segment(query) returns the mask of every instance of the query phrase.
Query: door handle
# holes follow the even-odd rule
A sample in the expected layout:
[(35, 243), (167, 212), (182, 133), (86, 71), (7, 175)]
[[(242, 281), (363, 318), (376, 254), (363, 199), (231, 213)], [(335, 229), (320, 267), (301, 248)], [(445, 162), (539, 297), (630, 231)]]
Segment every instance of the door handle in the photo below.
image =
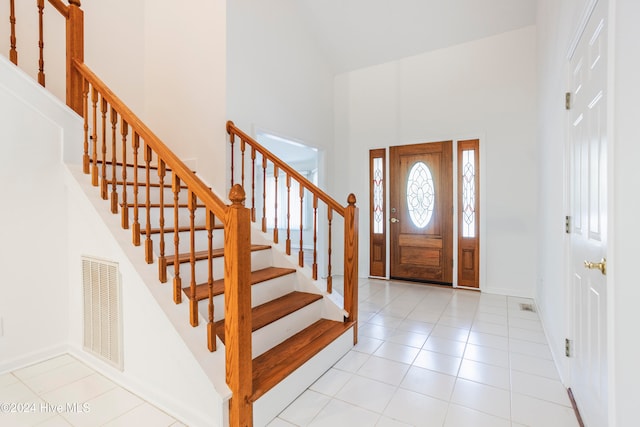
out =
[(399, 223), (400, 221), (399, 219), (395, 218), (390, 218), (390, 222), (393, 223)]
[(594, 262), (586, 261), (585, 259), (584, 264), (585, 268), (590, 269), (598, 269), (604, 275), (606, 275), (606, 258), (602, 258), (600, 262)]

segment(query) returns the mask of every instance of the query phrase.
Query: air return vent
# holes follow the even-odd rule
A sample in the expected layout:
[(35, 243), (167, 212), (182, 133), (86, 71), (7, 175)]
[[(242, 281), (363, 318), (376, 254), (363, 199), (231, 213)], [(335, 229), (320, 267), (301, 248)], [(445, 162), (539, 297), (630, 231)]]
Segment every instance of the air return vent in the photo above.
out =
[(121, 303), (118, 264), (96, 258), (82, 257), (83, 290), (84, 308), (84, 349), (90, 352), (121, 370), (123, 369), (122, 362)]

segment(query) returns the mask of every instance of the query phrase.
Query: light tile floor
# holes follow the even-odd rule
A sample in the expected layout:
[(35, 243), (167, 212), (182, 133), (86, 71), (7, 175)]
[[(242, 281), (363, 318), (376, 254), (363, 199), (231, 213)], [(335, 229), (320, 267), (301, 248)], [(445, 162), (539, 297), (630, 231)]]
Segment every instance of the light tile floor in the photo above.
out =
[(179, 427), (184, 425), (165, 413), (109, 380), (72, 356), (66, 354), (12, 372), (0, 375), (0, 426), (13, 427), (33, 426), (46, 427), (92, 427), (96, 426), (115, 427), (147, 426), (154, 427)]
[(380, 280), (361, 280), (359, 291), (360, 308), (359, 343), (272, 422), (268, 427), (314, 426), (344, 427), (359, 426), (414, 426), (507, 427), (536, 426), (551, 427), (578, 426), (567, 392), (560, 381), (538, 315), (534, 312), (521, 310), (520, 303), (533, 304), (533, 300), (485, 294), (449, 288)]
[[(561, 384), (537, 314), (521, 310), (520, 303), (532, 304), (533, 300), (485, 294), (449, 288), (380, 280), (360, 280), (360, 332), (358, 345), (337, 363), (274, 420), (269, 427), (311, 426), (350, 427), (446, 426), (509, 427), (536, 426), (559, 427), (578, 425), (565, 389)], [(69, 355), (64, 355), (0, 376), (0, 426), (16, 427), (27, 426), (109, 426), (178, 427), (183, 425), (165, 413), (109, 380)], [(3, 403), (30, 403), (21, 413), (8, 413)], [(67, 403), (79, 406), (67, 408)]]

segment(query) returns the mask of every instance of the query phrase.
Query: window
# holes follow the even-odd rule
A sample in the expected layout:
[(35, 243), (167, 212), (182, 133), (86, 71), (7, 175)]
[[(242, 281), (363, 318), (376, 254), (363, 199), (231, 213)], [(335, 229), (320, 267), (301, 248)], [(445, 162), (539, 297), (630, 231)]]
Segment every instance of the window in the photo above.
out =
[(423, 162), (417, 162), (412, 167), (409, 172), (407, 179), (407, 192), (406, 196), (408, 209), (411, 220), (415, 226), (421, 229), (426, 227), (429, 223), (432, 217), (435, 203), (435, 192), (433, 178), (429, 167)]

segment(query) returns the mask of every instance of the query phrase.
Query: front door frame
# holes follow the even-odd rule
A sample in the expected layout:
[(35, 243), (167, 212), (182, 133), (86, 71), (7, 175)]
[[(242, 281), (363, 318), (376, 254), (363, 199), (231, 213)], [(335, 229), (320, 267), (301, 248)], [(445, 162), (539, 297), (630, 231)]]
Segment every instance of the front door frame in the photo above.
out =
[[(469, 288), (458, 285), (458, 266), (457, 262), (458, 242), (458, 223), (457, 215), (454, 219), (453, 229), (454, 239), (453, 245), (454, 255), (453, 288), (456, 288), (477, 290), (482, 291), (486, 285), (486, 249), (486, 238), (480, 238), (479, 250), (480, 254), (479, 259), (480, 272), (479, 273), (479, 288)], [(469, 133), (459, 134), (451, 138), (425, 138), (426, 141), (432, 140), (449, 139), (453, 141), (453, 150), (456, 154), (458, 147), (458, 142), (465, 140), (479, 140), (479, 169), (486, 172), (486, 143), (487, 139), (484, 132), (471, 132)], [(479, 207), (479, 230), (480, 236), (486, 236), (486, 215), (482, 214), (486, 209), (486, 173), (480, 173), (479, 186), (478, 192), (480, 200)], [(453, 190), (454, 194), (454, 212), (458, 211), (458, 200), (455, 196), (458, 192), (458, 183), (456, 178), (458, 175), (458, 165), (457, 156), (454, 155), (453, 173), (454, 175)], [(389, 182), (387, 178), (385, 186), (386, 193), (385, 202), (386, 227), (389, 225), (389, 205), (390, 201)], [(386, 266), (390, 265), (390, 251), (386, 250)], [(386, 170), (389, 171), (389, 157), (387, 154), (386, 159)], [(389, 248), (390, 242), (390, 236), (387, 232), (387, 248)], [(389, 268), (387, 268), (385, 279), (390, 279)], [(410, 145), (413, 143), (406, 143), (401, 145)], [(389, 149), (388, 145), (385, 150)]]

